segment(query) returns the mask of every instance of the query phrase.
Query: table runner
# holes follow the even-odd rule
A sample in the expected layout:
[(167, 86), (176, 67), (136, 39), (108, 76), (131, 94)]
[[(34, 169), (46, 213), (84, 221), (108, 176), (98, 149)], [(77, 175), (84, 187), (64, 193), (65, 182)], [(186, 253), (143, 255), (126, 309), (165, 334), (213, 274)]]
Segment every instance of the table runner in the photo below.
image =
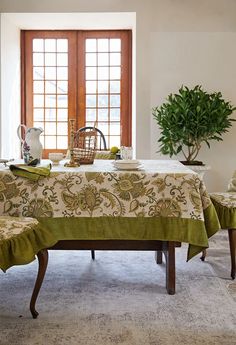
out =
[(189, 243), (188, 260), (208, 246), (208, 238), (214, 234), (220, 227), (216, 213), (204, 184), (198, 175), (178, 162), (169, 160), (141, 161), (142, 168), (135, 171), (117, 171), (111, 161), (95, 160), (95, 164), (88, 166), (81, 166), (77, 168), (54, 167), (49, 177), (35, 181), (13, 176), (9, 170), (3, 168), (0, 172), (0, 215), (9, 215), (31, 217), (35, 217), (50, 230), (57, 240), (74, 239), (88, 239), (167, 240), (185, 242)]

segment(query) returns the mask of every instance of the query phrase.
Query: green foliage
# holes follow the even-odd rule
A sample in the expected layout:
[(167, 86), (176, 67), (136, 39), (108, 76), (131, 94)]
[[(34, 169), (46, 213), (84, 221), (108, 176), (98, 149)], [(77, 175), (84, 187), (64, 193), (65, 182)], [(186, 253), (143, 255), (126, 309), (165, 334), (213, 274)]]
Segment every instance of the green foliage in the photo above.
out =
[(210, 146), (209, 140), (221, 141), (223, 133), (227, 132), (232, 125), (232, 121), (236, 121), (229, 117), (236, 108), (232, 106), (229, 102), (223, 101), (221, 92), (216, 92), (210, 94), (204, 91), (201, 86), (197, 85), (192, 90), (185, 86), (180, 87), (178, 94), (169, 94), (167, 101), (160, 106), (152, 109), (152, 113), (161, 130), (161, 136), (159, 140), (160, 146), (159, 152), (172, 156), (182, 152), (185, 158), (189, 162), (194, 161), (198, 154), (202, 143), (206, 143), (209, 148)]

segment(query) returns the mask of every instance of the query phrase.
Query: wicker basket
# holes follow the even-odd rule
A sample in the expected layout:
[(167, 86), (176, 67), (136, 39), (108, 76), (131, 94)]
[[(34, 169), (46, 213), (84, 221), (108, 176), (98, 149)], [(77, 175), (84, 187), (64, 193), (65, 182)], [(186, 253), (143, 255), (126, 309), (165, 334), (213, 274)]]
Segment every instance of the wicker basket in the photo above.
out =
[(81, 164), (93, 164), (96, 153), (96, 147), (97, 133), (94, 129), (90, 129), (85, 131), (80, 131), (78, 130), (75, 134), (75, 139), (74, 143), (73, 154), (75, 162), (79, 162)]

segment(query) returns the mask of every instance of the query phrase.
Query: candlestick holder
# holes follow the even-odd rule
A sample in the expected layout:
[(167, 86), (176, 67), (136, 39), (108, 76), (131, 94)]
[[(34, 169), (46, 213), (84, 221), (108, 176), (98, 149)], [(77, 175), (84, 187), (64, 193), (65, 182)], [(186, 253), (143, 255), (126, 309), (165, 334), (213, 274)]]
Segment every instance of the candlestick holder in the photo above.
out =
[(70, 126), (70, 144), (69, 148), (70, 156), (70, 161), (64, 164), (65, 167), (79, 167), (80, 165), (81, 164), (77, 161), (75, 161), (74, 154), (74, 147), (75, 133), (74, 129), (75, 119), (71, 119), (69, 120)]

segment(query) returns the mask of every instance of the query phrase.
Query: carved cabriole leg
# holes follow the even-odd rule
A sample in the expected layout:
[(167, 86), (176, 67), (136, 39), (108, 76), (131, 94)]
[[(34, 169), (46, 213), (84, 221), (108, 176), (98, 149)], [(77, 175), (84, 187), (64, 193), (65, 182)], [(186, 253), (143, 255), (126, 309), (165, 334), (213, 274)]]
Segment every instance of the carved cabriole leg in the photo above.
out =
[(166, 246), (168, 247), (164, 251), (166, 262), (166, 287), (168, 294), (173, 295), (175, 294), (175, 243), (173, 242), (166, 242)]
[(162, 251), (156, 251), (155, 254), (155, 260), (157, 264), (162, 264)]
[(38, 271), (38, 273), (35, 284), (31, 299), (30, 304), (30, 310), (32, 315), (34, 319), (39, 315), (35, 308), (36, 301), (42, 284), (45, 274), (47, 268), (48, 260), (48, 253), (47, 249), (43, 249), (37, 254), (39, 266)]
[(228, 229), (229, 243), (230, 248), (231, 262), (231, 275), (232, 279), (235, 279), (235, 275), (236, 267), (235, 263), (236, 247), (236, 229)]

